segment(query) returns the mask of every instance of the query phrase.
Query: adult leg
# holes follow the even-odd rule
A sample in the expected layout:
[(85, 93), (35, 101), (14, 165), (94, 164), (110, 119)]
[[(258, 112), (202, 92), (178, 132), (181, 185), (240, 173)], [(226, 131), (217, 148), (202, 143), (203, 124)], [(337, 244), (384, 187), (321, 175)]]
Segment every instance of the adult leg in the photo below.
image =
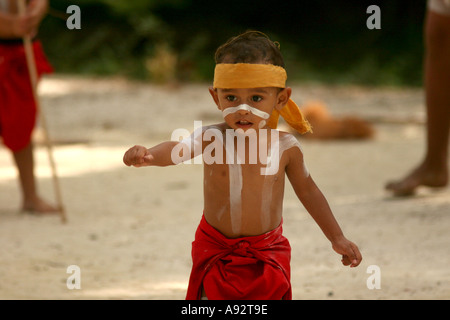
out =
[(428, 10), (425, 27), (426, 49), (425, 61), (424, 65), (425, 69), (425, 79), (427, 126), (426, 152), (423, 160), (411, 173), (401, 180), (387, 184), (386, 188), (395, 194), (400, 196), (413, 194), (417, 187), (421, 186), (434, 187), (442, 187), (447, 185), (448, 181), (448, 153), (450, 118), (450, 15), (443, 15)]
[(53, 207), (38, 196), (36, 182), (34, 172), (34, 160), (32, 143), (29, 143), (26, 147), (19, 151), (12, 153), (18, 170), (21, 190), (22, 191), (23, 201), (22, 209), (25, 211), (29, 211), (39, 213), (54, 213), (58, 212), (57, 208)]

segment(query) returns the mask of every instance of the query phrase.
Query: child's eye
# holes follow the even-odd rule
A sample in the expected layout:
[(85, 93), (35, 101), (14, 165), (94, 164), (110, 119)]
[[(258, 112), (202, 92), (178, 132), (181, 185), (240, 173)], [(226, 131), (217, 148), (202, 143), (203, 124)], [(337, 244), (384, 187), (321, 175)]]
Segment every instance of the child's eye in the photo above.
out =
[(230, 95), (226, 96), (226, 99), (231, 102), (233, 102), (237, 100), (237, 97), (233, 95)]
[(260, 96), (253, 96), (252, 99), (253, 102), (260, 102), (262, 99), (262, 97)]

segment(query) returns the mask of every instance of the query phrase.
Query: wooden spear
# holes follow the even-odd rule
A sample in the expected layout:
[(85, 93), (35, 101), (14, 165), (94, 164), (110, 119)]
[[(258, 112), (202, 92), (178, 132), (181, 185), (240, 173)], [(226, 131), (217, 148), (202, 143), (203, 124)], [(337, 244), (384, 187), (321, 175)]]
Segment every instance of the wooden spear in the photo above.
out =
[[(39, 120), (43, 131), (43, 135), (44, 143), (47, 149), (48, 157), (51, 169), (57, 205), (60, 214), (61, 220), (63, 223), (67, 222), (67, 218), (65, 212), (63, 204), (59, 181), (57, 173), (56, 166), (53, 155), (53, 147), (48, 134), (48, 129), (45, 117), (42, 109), (37, 91), (38, 77), (32, 42), (30, 36), (24, 36), (23, 40), (30, 80), (34, 99), (39, 116)], [(25, 15), (26, 9), (26, 4), (25, 0), (18, 0), (18, 9), (20, 15)]]

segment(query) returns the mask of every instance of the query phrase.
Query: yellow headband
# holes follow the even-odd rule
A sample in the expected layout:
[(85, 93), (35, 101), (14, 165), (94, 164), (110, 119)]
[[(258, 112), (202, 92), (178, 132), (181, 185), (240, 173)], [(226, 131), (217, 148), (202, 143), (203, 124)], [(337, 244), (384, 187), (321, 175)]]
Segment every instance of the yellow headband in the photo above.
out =
[(281, 67), (269, 64), (254, 64), (239, 63), (235, 64), (217, 64), (215, 68), (214, 88), (230, 89), (231, 88), (253, 88), (274, 87), (285, 88), (285, 84), (287, 79), (287, 75), (285, 69)]
[[(239, 63), (235, 64), (216, 64), (213, 87), (222, 89), (241, 88), (253, 88), (272, 87), (285, 88), (285, 84), (287, 79), (287, 75), (285, 69), (281, 67), (269, 64), (254, 64)], [(280, 114), (290, 126), (302, 134), (311, 131), (311, 126), (302, 114), (295, 102), (290, 99), (281, 110), (274, 110), (267, 123), (269, 127), (276, 129)]]

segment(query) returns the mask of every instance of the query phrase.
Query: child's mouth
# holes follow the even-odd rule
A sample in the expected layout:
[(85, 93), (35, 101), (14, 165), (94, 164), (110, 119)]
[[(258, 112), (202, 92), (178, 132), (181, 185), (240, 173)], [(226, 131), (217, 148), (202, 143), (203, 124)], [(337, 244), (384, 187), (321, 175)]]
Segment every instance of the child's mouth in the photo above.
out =
[(245, 128), (250, 128), (253, 124), (254, 123), (245, 120), (241, 120), (237, 122), (236, 121), (236, 125), (240, 128), (247, 129)]

